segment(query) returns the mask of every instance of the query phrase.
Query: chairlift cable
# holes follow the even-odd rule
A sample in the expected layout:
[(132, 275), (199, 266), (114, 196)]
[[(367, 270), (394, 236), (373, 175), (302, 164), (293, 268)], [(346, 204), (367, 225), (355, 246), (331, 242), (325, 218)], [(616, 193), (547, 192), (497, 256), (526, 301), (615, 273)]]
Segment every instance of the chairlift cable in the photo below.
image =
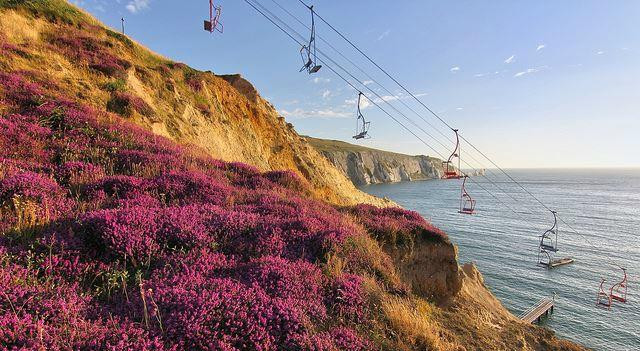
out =
[[(316, 12), (316, 16), (344, 40), (387, 76), (435, 117), (451, 130), (455, 129), (449, 124), (438, 114), (424, 103), (386, 70), (377, 63), (368, 55), (320, 15)], [(516, 180), (507, 172), (503, 168), (498, 166), (495, 162), (462, 135), (459, 137), (468, 144), (481, 155), (497, 168), (511, 180), (547, 210), (554, 211)], [(561, 217), (558, 219), (571, 230), (570, 231), (580, 236), (592, 246), (598, 248), (588, 238), (579, 232)], [(622, 267), (617, 264), (613, 263), (609, 258), (606, 259), (615, 266)], [(303, 0), (297, 0), (302, 4), (308, 7)]]
[[(402, 127), (428, 147), (444, 158), (440, 153), (427, 143), (419, 136), (414, 131), (409, 128), (374, 101), (370, 101), (376, 106)], [(500, 203), (510, 210), (526, 223), (529, 222), (525, 219), (517, 212), (501, 200), (494, 194), (472, 178), (471, 180), (480, 188), (489, 194)], [(294, 37), (275, 22), (263, 12), (257, 8), (247, 0), (244, 1), (246, 2), (264, 17), (268, 19), (271, 23), (275, 25), (295, 42), (301, 44)], [(326, 64), (322, 58), (318, 58), (323, 64), (355, 90), (359, 91), (351, 82), (332, 67)], [(361, 81), (356, 78), (348, 71), (331, 59), (328, 55), (324, 55), (330, 60), (348, 74), (355, 80), (362, 85), (366, 87)], [(623, 283), (619, 283), (611, 287), (612, 292), (615, 287)], [(584, 236), (582, 237), (590, 243), (590, 241)], [(284, 22), (277, 17), (274, 15), (279, 21)], [(294, 29), (292, 31), (300, 36)], [(625, 282), (626, 285), (626, 270), (625, 273)], [(609, 259), (608, 258), (609, 263), (613, 262)], [(284, 24), (291, 29), (285, 22)], [(595, 248), (596, 245), (590, 244)], [(613, 264), (621, 268), (621, 266)], [(404, 117), (408, 119), (405, 115)]]
[[(285, 26), (300, 38), (304, 38), (296, 30), (292, 28), (277, 16), (263, 6), (256, 0), (243, 0), (282, 31), (296, 43), (301, 45), (301, 41), (293, 37), (293, 35), (282, 27)], [(395, 117), (374, 100), (369, 99), (371, 103), (392, 119), (426, 146), (432, 150), (442, 158), (445, 159), (444, 155), (434, 148), (410, 128)], [(395, 107), (382, 99), (380, 95), (368, 87), (360, 80), (322, 51), (317, 51), (357, 82), (390, 106), (411, 123), (416, 124)], [(470, 180), (476, 185), (491, 196), (497, 201), (512, 212), (527, 224), (529, 221), (507, 204), (500, 199), (493, 193), (471, 177)], [(332, 67), (328, 65), (320, 56), (318, 60), (351, 87), (356, 91), (361, 91), (355, 85)], [(267, 12), (284, 26), (278, 25), (275, 20), (268, 16), (265, 12)], [(251, 2), (255, 3), (264, 10), (264, 12), (258, 8)], [(430, 134), (418, 126), (424, 132), (433, 138)]]
[[(328, 41), (319, 35), (316, 37), (319, 39), (353, 66), (373, 82), (387, 93), (391, 95), (396, 95), (387, 88), (387, 87), (380, 83), (368, 73), (350, 59)], [(429, 121), (423, 116), (401, 99), (397, 100), (406, 108), (413, 113), (447, 140), (453, 143), (443, 132)], [(479, 164), (479, 168), (474, 167), (465, 161), (465, 164), (478, 174), (482, 170), (486, 171), (495, 176), (494, 171), (485, 166), (476, 158), (471, 154), (467, 154), (474, 161)], [(293, 14), (276, 0), (271, 0), (274, 4), (301, 25), (308, 29), (310, 29), (307, 24), (306, 24)], [(503, 193), (517, 203), (521, 202), (508, 192), (503, 189), (485, 175), (487, 174), (482, 174), (482, 176), (495, 186)], [(427, 133), (428, 135), (444, 148), (449, 148), (439, 140)], [(533, 214), (532, 212), (528, 211), (528, 214)]]

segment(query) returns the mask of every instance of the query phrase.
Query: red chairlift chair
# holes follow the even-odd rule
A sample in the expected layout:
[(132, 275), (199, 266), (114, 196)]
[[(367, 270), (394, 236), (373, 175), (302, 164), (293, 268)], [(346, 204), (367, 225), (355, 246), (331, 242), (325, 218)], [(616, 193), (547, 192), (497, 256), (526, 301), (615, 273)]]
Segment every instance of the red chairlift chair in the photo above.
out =
[(603, 278), (599, 287), (599, 291), (597, 297), (596, 305), (601, 307), (605, 307), (610, 310), (612, 304), (612, 300), (610, 294), (606, 293), (604, 289), (604, 283), (607, 281)]
[[(441, 179), (458, 179), (462, 178), (460, 171), (460, 143), (459, 138), (458, 131), (459, 130), (455, 129), (453, 130), (456, 135), (456, 146), (454, 150), (450, 156), (447, 161), (443, 161), (443, 168), (444, 172)], [(458, 159), (458, 163), (457, 168), (453, 165), (453, 161), (454, 157)]]
[(615, 284), (610, 288), (609, 293), (606, 292), (604, 288), (605, 279), (602, 279), (600, 284), (596, 302), (597, 306), (605, 307), (609, 310), (612, 306), (614, 301), (625, 303), (627, 302), (627, 277), (626, 268), (620, 267), (623, 272), (623, 279), (619, 282)]
[(627, 298), (627, 274), (625, 268), (620, 267), (623, 272), (623, 280), (618, 283), (613, 285), (610, 290), (610, 299), (621, 302), (626, 304)]
[(215, 6), (213, 0), (209, 0), (210, 13), (210, 17), (208, 21), (206, 19), (204, 22), (204, 30), (213, 33), (216, 31), (223, 34), (224, 27), (222, 23), (220, 22), (221, 12), (222, 11), (221, 6)]

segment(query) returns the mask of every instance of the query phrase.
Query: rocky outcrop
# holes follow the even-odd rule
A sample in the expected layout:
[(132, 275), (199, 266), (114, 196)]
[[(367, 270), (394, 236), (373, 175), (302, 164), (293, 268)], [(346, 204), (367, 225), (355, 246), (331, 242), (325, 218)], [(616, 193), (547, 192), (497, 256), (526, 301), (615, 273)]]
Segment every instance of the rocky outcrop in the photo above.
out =
[(413, 156), (368, 148), (333, 140), (326, 140), (306, 137), (307, 141), (348, 177), (356, 185), (364, 185), (382, 183), (391, 183), (405, 181), (436, 179), (442, 175), (442, 160), (423, 155)]
[(403, 281), (410, 283), (413, 293), (429, 299), (444, 300), (456, 295), (461, 289), (463, 275), (457, 261), (457, 248), (449, 242), (439, 243), (417, 238), (410, 248), (388, 244), (383, 244), (383, 249), (393, 260)]

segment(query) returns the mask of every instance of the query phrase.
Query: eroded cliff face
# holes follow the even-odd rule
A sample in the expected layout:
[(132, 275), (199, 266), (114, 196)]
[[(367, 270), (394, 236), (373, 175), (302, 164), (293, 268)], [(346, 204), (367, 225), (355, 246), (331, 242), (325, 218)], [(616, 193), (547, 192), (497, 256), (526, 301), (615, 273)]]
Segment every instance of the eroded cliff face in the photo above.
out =
[(307, 141), (315, 148), (356, 185), (363, 185), (383, 183), (391, 183), (405, 181), (436, 179), (440, 178), (442, 171), (442, 160), (422, 155), (412, 156), (368, 148), (332, 140), (325, 140), (307, 137)]
[(249, 163), (263, 171), (289, 169), (304, 177), (311, 185), (318, 197), (336, 204), (370, 203), (385, 206), (392, 203), (368, 195), (356, 189), (350, 180), (315, 150), (281, 117), (270, 103), (261, 98), (256, 89), (239, 75), (218, 76), (210, 72), (200, 72), (180, 63), (176, 63), (154, 54), (121, 34), (106, 29), (89, 17), (83, 19), (85, 27), (91, 26), (92, 36), (72, 26), (61, 32), (58, 25), (38, 16), (29, 17), (8, 9), (0, 14), (0, 38), (3, 42), (1, 50), (16, 54), (3, 54), (0, 63), (2, 71), (27, 71), (59, 83), (62, 89), (79, 101), (102, 109), (106, 108), (160, 135), (183, 144), (199, 147), (209, 155), (222, 160)]
[(435, 242), (417, 238), (411, 246), (404, 246), (400, 247), (388, 244), (383, 245), (383, 249), (393, 260), (403, 281), (409, 282), (413, 293), (428, 299), (442, 301), (457, 295), (462, 286), (463, 275), (457, 261), (457, 248), (449, 242)]

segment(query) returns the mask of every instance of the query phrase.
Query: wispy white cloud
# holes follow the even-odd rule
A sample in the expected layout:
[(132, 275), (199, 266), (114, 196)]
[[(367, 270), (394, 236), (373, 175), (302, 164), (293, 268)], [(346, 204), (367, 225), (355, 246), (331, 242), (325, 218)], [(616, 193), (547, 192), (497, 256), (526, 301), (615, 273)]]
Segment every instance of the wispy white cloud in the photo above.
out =
[(332, 94), (332, 92), (331, 91), (327, 89), (322, 92), (322, 98), (325, 99), (329, 98)]
[(465, 109), (462, 107), (457, 107), (456, 109), (457, 111), (461, 111)]
[(342, 111), (331, 108), (317, 109), (306, 110), (301, 108), (297, 108), (291, 111), (283, 109), (278, 112), (285, 117), (295, 119), (322, 118), (347, 118), (353, 116), (353, 112)]
[(317, 77), (311, 80), (311, 81), (316, 84), (324, 83), (328, 83), (331, 82), (331, 79), (327, 78), (319, 77)]
[[(399, 100), (403, 100), (412, 99), (413, 97), (409, 95), (399, 93), (395, 95), (382, 95), (373, 99), (373, 103), (380, 104), (384, 102), (390, 102)], [(363, 109), (370, 106), (370, 100), (364, 95), (361, 101), (361, 108)], [(358, 100), (356, 96), (355, 98), (345, 100), (345, 104), (353, 106), (357, 104)], [(417, 98), (429, 95), (429, 93), (418, 93), (413, 95)]]
[(125, 6), (128, 11), (135, 14), (142, 10), (150, 8), (149, 7), (149, 3), (150, 5), (151, 0), (130, 0), (126, 6)]
[(377, 39), (379, 41), (383, 40), (384, 38), (388, 37), (391, 31), (392, 30), (387, 30), (383, 32)]
[(498, 71), (482, 73), (475, 74), (474, 77), (481, 78), (479, 77), (484, 77), (494, 75), (498, 75), (502, 73), (508, 72), (508, 70), (501, 70), (503, 71)]
[(450, 71), (455, 73), (456, 72), (460, 71), (462, 69), (458, 66), (455, 66), (451, 68)]
[(604, 51), (599, 51), (595, 54), (600, 55), (601, 55), (605, 53)]
[[(390, 102), (399, 100), (403, 100), (412, 99), (412, 96), (400, 93), (399, 94), (393, 95), (384, 95), (375, 99), (374, 100), (375, 103)], [(414, 94), (415, 97), (422, 97), (428, 95), (428, 93), (417, 93), (419, 94)]]
[(362, 83), (365, 85), (369, 85), (375, 83), (371, 80), (366, 80)]
[[(360, 102), (360, 107), (361, 109), (365, 109), (371, 106), (371, 103), (369, 99), (365, 96), (363, 96)], [(358, 98), (356, 97), (354, 98), (345, 100), (345, 104), (348, 105), (353, 106), (357, 105), (358, 101)]]
[(545, 70), (549, 68), (549, 66), (539, 66), (541, 67), (530, 68), (524, 71), (517, 72), (514, 76), (515, 77), (521, 77), (530, 74), (538, 72)]
[(509, 64), (513, 62), (515, 62), (515, 55), (513, 55), (508, 58), (504, 60), (504, 63)]
[(536, 51), (539, 51), (545, 48), (547, 46), (544, 44), (539, 44), (536, 49)]

